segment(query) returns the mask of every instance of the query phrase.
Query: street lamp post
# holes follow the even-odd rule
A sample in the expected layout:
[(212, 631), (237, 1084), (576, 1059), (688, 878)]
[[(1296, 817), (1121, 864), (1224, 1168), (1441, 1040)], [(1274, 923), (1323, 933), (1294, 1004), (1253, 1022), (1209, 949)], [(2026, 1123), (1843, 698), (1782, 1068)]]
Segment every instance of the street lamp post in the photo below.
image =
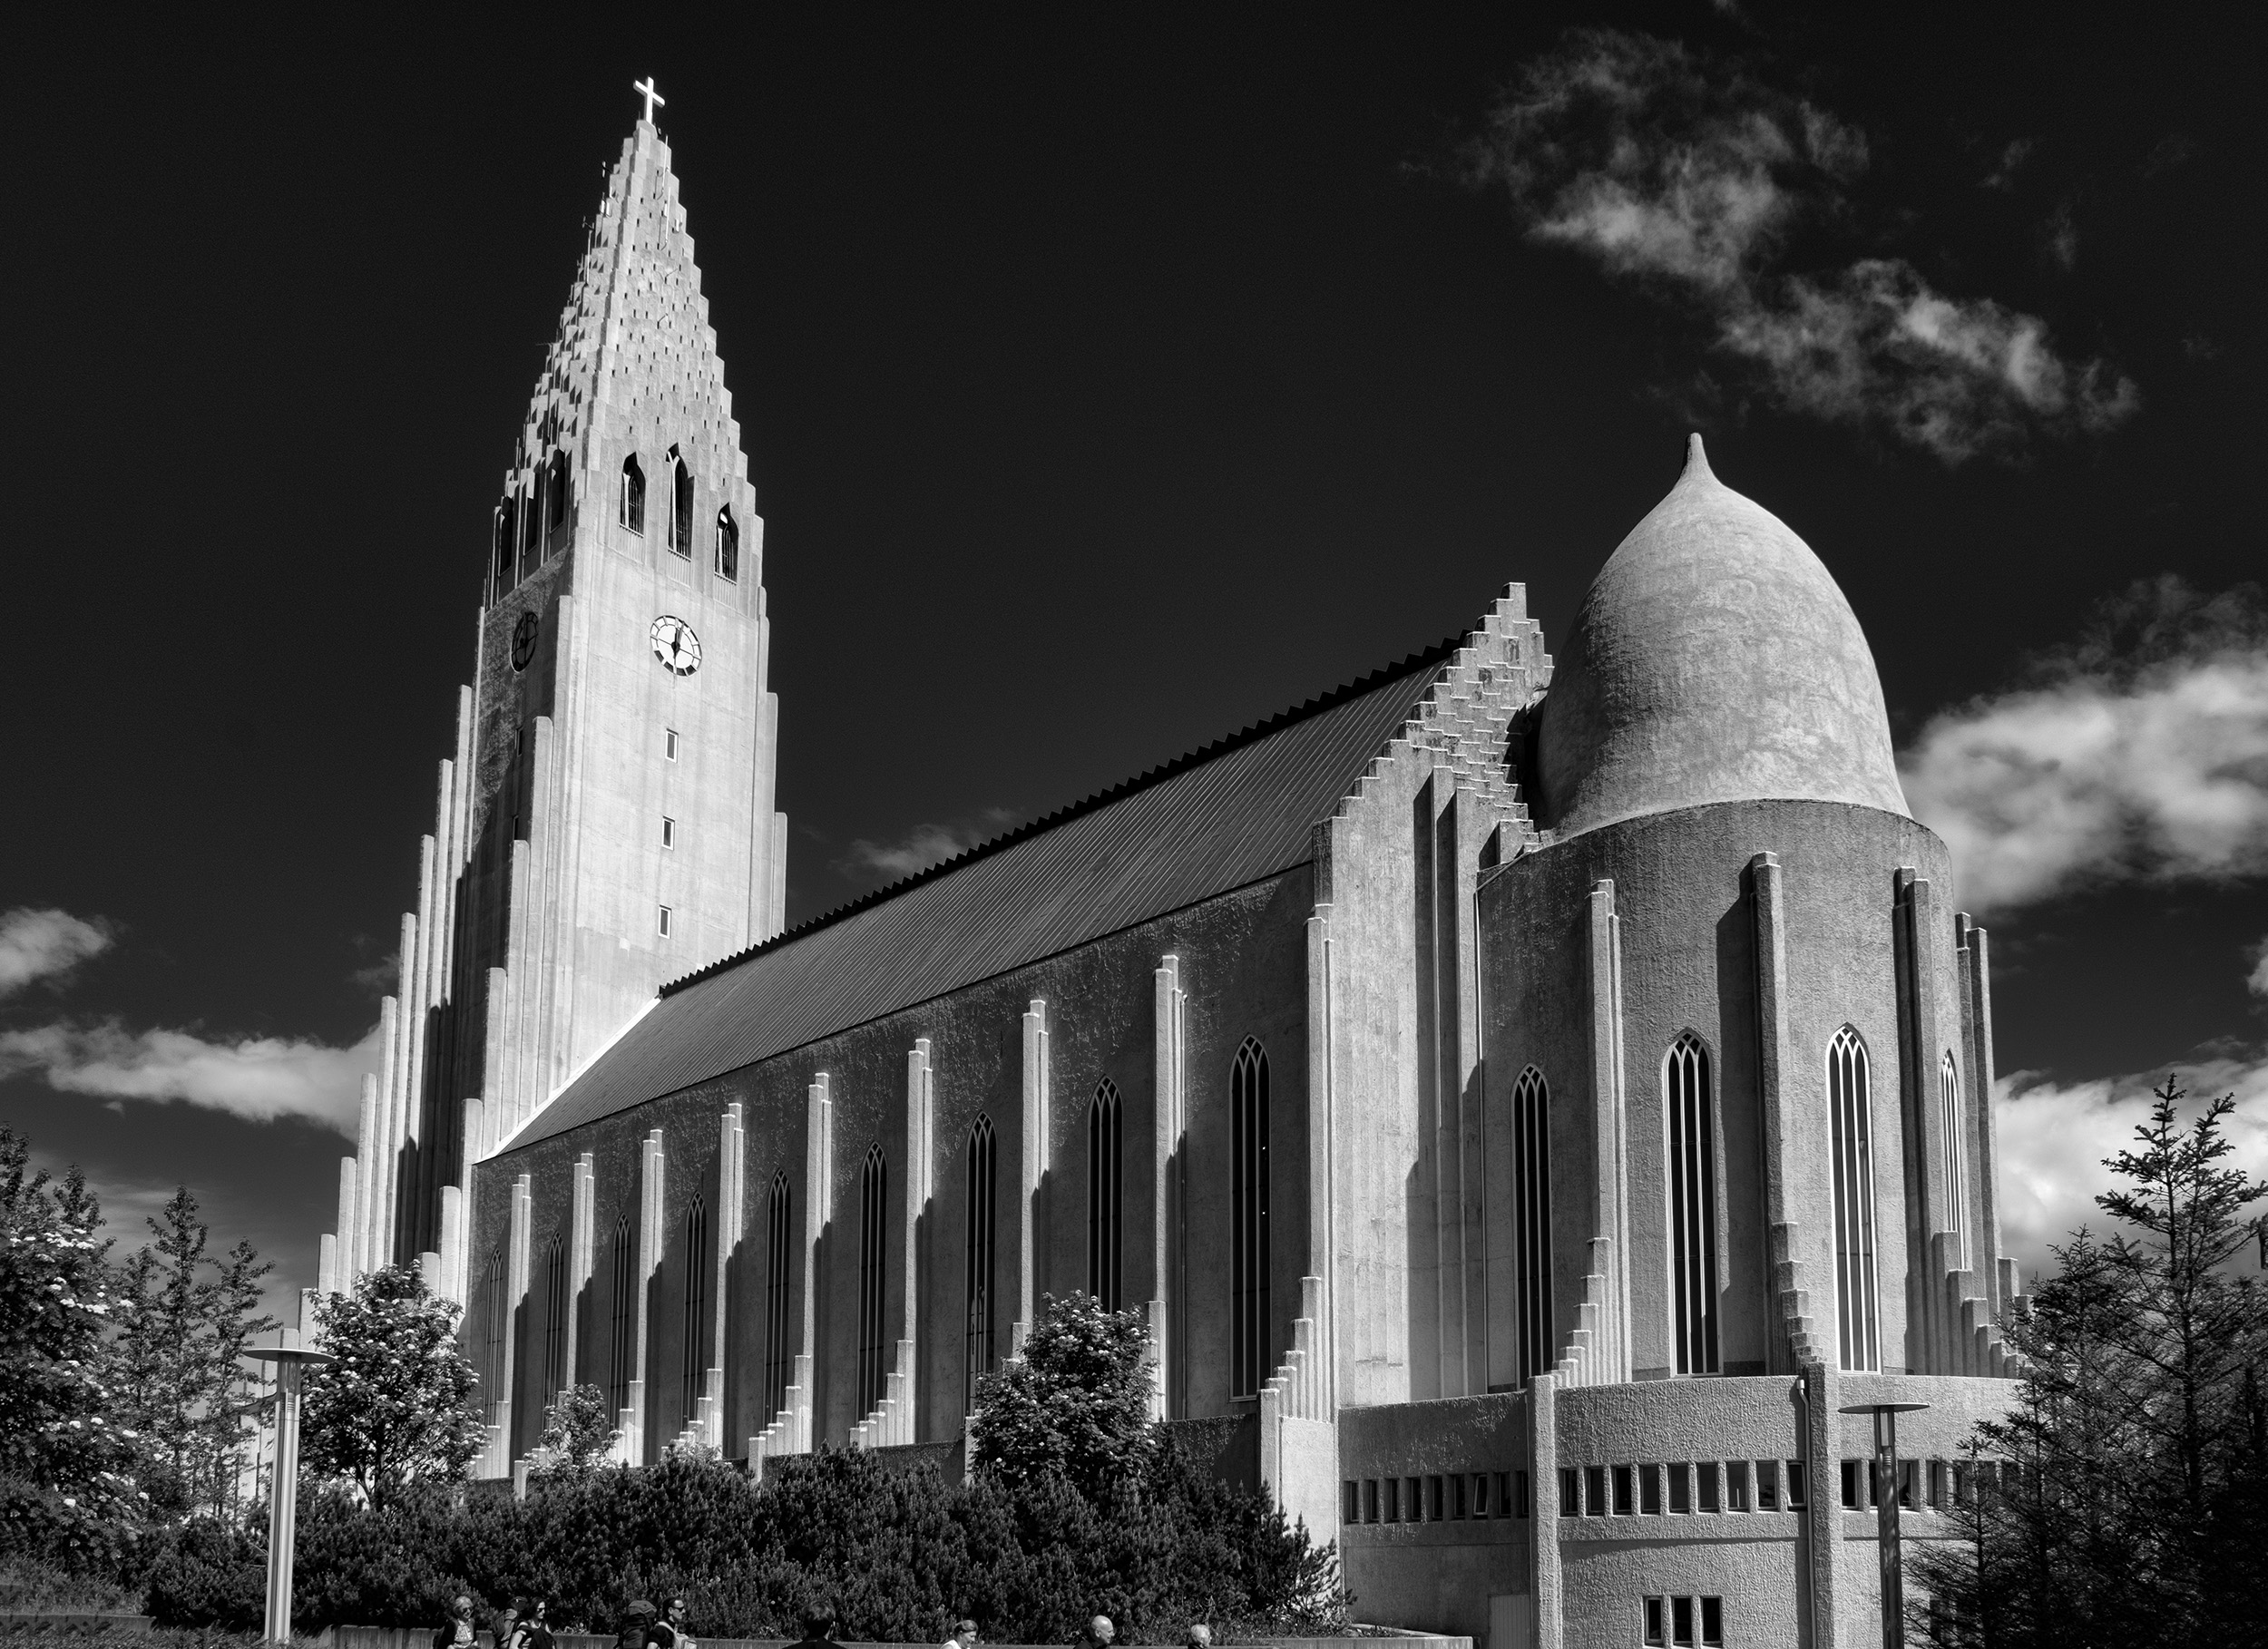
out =
[(1882, 1644), (1885, 1649), (1903, 1649), (1902, 1571), (1896, 1434), (1896, 1414), (1926, 1409), (1929, 1405), (1918, 1401), (1848, 1405), (1841, 1412), (1872, 1416), (1874, 1449), (1872, 1471), (1877, 1510)]
[(275, 1363), (279, 1394), (275, 1452), (269, 1478), (271, 1507), (264, 1640), (272, 1644), (289, 1644), (298, 1449), (298, 1414), (303, 1371), (307, 1365), (329, 1363), (333, 1358), (305, 1346), (295, 1331), (279, 1331), (276, 1346), (249, 1349), (244, 1354), (257, 1361)]

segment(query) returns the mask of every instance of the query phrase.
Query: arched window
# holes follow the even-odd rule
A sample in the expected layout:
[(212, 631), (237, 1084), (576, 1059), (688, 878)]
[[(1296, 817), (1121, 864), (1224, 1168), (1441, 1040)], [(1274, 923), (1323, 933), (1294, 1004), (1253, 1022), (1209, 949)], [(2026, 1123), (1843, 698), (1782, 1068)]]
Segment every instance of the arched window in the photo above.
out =
[(967, 1311), (964, 1373), (963, 1411), (973, 1410), (978, 1380), (992, 1371), (993, 1361), (994, 1220), (997, 1153), (994, 1131), (988, 1117), (980, 1114), (969, 1132), (966, 1153), (966, 1229), (965, 1241)]
[(1232, 1322), (1231, 1396), (1255, 1396), (1269, 1373), (1269, 1108), (1268, 1061), (1261, 1044), (1247, 1037), (1232, 1064)]
[(785, 1171), (776, 1174), (769, 1191), (767, 1213), (767, 1264), (766, 1298), (767, 1357), (764, 1418), (767, 1424), (784, 1408), (792, 1369), (793, 1349), (790, 1339), (790, 1268), (795, 1243), (792, 1223), (792, 1192)]
[[(568, 460), (563, 451), (554, 450), (548, 463), (544, 502), (544, 527), (548, 543), (566, 527), (569, 510), (569, 479)], [(559, 546), (554, 543), (551, 547), (555, 551)]]
[(1955, 1237), (1955, 1268), (1966, 1271), (1970, 1266), (1967, 1225), (1968, 1180), (1966, 1170), (1967, 1131), (1960, 1078), (1954, 1055), (1948, 1049), (1941, 1063), (1941, 1103), (1944, 1160), (1944, 1194), (1951, 1232)]
[(532, 492), (519, 492), (515, 494), (514, 513), (518, 525), (519, 551), (519, 578), (523, 581), (542, 564), (539, 502)]
[(1549, 1176), (1549, 1091), (1541, 1073), (1530, 1066), (1515, 1083), (1511, 1107), (1513, 1218), (1517, 1284), (1518, 1374), (1521, 1381), (1552, 1369), (1554, 1359)]
[(716, 572), (726, 581), (737, 581), (738, 560), (738, 537), (737, 526), (729, 506), (719, 507), (716, 525)]
[(569, 1308), (565, 1250), (562, 1240), (554, 1234), (547, 1245), (544, 1263), (546, 1303), (543, 1393), (547, 1407), (566, 1382), (565, 1369), (567, 1314)]
[(513, 500), (507, 493), (499, 502), (494, 517), (492, 562), (494, 595), (499, 598), (513, 587), (514, 568), (513, 512)]
[(1853, 1029), (1846, 1026), (1833, 1039), (1827, 1055), (1828, 1093), (1831, 1113), (1840, 1363), (1846, 1370), (1871, 1371), (1880, 1368), (1878, 1295), (1871, 1147), (1871, 1069), (1865, 1044)]
[(885, 1311), (887, 1192), (887, 1165), (879, 1146), (870, 1147), (862, 1170), (859, 1257), (859, 1296), (857, 1376), (858, 1410), (862, 1417), (872, 1413), (885, 1393), (887, 1371)]
[(632, 532), (642, 534), (645, 522), (645, 476), (638, 457), (633, 454), (624, 459), (621, 472), (618, 518), (621, 525)]
[(485, 1329), (483, 1374), (486, 1398), (492, 1402), (502, 1400), (505, 1394), (501, 1388), (503, 1371), (503, 1349), (506, 1306), (503, 1270), (501, 1256), (491, 1255), (484, 1273)]
[(697, 1412), (707, 1360), (709, 1321), (708, 1317), (709, 1255), (708, 1225), (704, 1200), (697, 1195), (685, 1216), (685, 1273), (683, 1287), (683, 1349), (682, 1352), (683, 1416), (689, 1425)]
[(1709, 1060), (1706, 1048), (1692, 1032), (1685, 1032), (1675, 1042), (1665, 1063), (1665, 1093), (1668, 1128), (1669, 1206), (1676, 1373), (1690, 1375), (1716, 1373), (1718, 1368), (1716, 1309), (1718, 1288)]
[(1106, 1310), (1116, 1312), (1120, 1306), (1121, 1106), (1116, 1087), (1106, 1078), (1099, 1085), (1090, 1108), (1089, 1289)]
[(611, 1313), (609, 1376), (609, 1400), (611, 1415), (617, 1418), (629, 1402), (629, 1389), (635, 1371), (634, 1359), (637, 1316), (635, 1263), (630, 1218), (625, 1214), (618, 1218), (611, 1244)]
[(672, 449), (671, 466), (671, 512), (669, 529), (669, 547), (677, 553), (689, 558), (691, 552), (694, 512), (694, 483), (692, 473), (680, 456)]

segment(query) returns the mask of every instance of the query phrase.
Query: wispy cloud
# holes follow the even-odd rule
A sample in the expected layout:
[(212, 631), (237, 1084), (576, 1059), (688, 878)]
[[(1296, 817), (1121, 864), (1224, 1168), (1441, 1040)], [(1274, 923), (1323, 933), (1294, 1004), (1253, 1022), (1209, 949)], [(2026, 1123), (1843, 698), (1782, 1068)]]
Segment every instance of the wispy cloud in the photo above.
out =
[[(2168, 1080), (2168, 1070), (2067, 1084), (2053, 1083), (2031, 1072), (2013, 1072), (1996, 1084), (1995, 1107), (1999, 1157), (1999, 1186), (2003, 1252), (2017, 1259), (2024, 1273), (2054, 1273), (2048, 1245), (2064, 1244), (2082, 1225), (2101, 1235), (2119, 1228), (2093, 1202), (2112, 1182), (2103, 1160), (2133, 1144), (2133, 1128), (2147, 1117), (2153, 1088)], [(2238, 1107), (2224, 1126), (2234, 1148), (2229, 1162), (2256, 1176), (2268, 1176), (2268, 1049), (2243, 1058), (2219, 1058), (2183, 1064), (2175, 1073), (2187, 1092), (2186, 1115), (2223, 1094), (2234, 1094)]]
[(1714, 327), (1714, 346), (1741, 366), (1762, 395), (1793, 412), (1871, 428), (1955, 463), (1981, 454), (2013, 453), (2034, 436), (2107, 429), (2131, 415), (2140, 402), (2135, 385), (2105, 361), (2068, 359), (2056, 349), (2045, 321), (1989, 299), (1943, 295), (1904, 259), (1868, 258), (1820, 270), (1788, 268), (1796, 232), (1850, 216), (1850, 187), (1868, 164), (1865, 136), (1825, 109), (1775, 89), (1737, 63), (1700, 56), (1670, 41), (1607, 30), (1577, 31), (1503, 91), (1466, 156), (1470, 181), (1502, 188), (1531, 239), (1583, 252), (1608, 270), (1696, 307)]
[(1961, 900), (1976, 912), (2025, 906), (2090, 885), (2131, 880), (2223, 882), (2268, 873), (2268, 608), (2250, 587), (2207, 600), (2171, 579), (2136, 587), (2106, 608), (2098, 630), (2079, 646), (2041, 661), (2024, 683), (1941, 714), (1927, 725), (1901, 762), (1907, 797), (1916, 815), (1951, 848)]
[(318, 1123), (352, 1139), (358, 1127), (361, 1078), (378, 1068), (379, 1043), (376, 1028), (352, 1047), (337, 1048), (316, 1040), (266, 1038), (210, 1039), (189, 1031), (164, 1029), (132, 1031), (113, 1020), (90, 1025), (54, 1025), (0, 1032), (0, 1076), (36, 1073), (56, 1090), (104, 1099), (185, 1103), (260, 1122), (294, 1118)]
[(2268, 999), (2268, 938), (2264, 938), (2248, 951), (2247, 958), (2253, 964), (2246, 981), (2251, 992)]
[(0, 915), (0, 1000), (8, 997), (40, 981), (59, 981), (81, 963), (106, 951), (113, 942), (112, 926), (102, 919), (83, 920), (62, 910), (17, 907)]
[(898, 880), (954, 857), (995, 836), (1015, 822), (1017, 815), (1007, 809), (988, 808), (972, 817), (954, 822), (918, 824), (894, 841), (878, 842), (863, 838), (854, 840), (836, 866), (838, 871), (863, 880), (877, 877), (886, 880)]

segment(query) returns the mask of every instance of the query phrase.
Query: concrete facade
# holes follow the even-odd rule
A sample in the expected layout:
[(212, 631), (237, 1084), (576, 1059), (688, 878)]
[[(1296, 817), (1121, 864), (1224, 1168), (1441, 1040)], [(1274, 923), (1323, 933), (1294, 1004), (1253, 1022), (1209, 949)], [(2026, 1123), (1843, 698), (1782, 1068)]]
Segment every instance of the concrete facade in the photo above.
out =
[[(430, 1216), (496, 1420), (487, 1474), (508, 1475), (562, 1384), (590, 1381), (615, 1391), (630, 1461), (678, 1444), (764, 1464), (821, 1445), (964, 1449), (973, 1373), (1015, 1357), (1043, 1295), (1108, 1284), (1150, 1324), (1157, 1414), (1224, 1428), (1224, 1449), (1341, 1553), (1361, 1618), (1521, 1647), (1670, 1642), (1853, 1646), (1876, 1638), (1867, 1421), (1846, 1405), (1907, 1401), (1911, 1537), (1943, 1537), (1961, 1437), (2004, 1401), (2011, 1371), (1994, 1325), (2020, 1303), (1997, 1240), (1986, 935), (1944, 903), (1946, 849), (1906, 812), (1865, 637), (1826, 568), (1782, 522), (1716, 481), (1696, 441), (1679, 483), (1608, 561), (1556, 666), (1516, 584), (1444, 645), (787, 933), (777, 933), (778, 856), (753, 503), (717, 378), (672, 400), (538, 398), (512, 485), (538, 485), (563, 427), (581, 488), (670, 436), (748, 522), (741, 580), (730, 588), (601, 521), (493, 601), (463, 744), (481, 750), (456, 896), (500, 919), (460, 920), (459, 983), (495, 955), (484, 1011), (521, 1014), (465, 1102), (466, 1215)], [(659, 138), (639, 127), (601, 220), (680, 227)], [(700, 674), (676, 675), (626, 622), (650, 607), (689, 618), (711, 650)], [(699, 735), (704, 766), (687, 802), (646, 758), (664, 727)], [(664, 806), (699, 824), (699, 856), (656, 862), (639, 837)], [(649, 907), (675, 897), (689, 913), (682, 948), (653, 943)], [(551, 797), (526, 842), (494, 828), (519, 795)], [(538, 613), (540, 662), (505, 678), (521, 612)], [(505, 728), (539, 727), (531, 770), (501, 756)]]

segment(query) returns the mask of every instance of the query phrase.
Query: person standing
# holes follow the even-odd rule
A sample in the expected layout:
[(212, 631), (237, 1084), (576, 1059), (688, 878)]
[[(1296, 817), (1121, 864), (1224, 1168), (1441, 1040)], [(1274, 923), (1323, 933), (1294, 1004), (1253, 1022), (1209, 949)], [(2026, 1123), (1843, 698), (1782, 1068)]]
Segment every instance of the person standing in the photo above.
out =
[(802, 1619), (804, 1637), (788, 1649), (842, 1649), (842, 1645), (835, 1642), (830, 1634), (835, 1624), (832, 1613), (815, 1607), (806, 1612)]
[(1184, 1649), (1212, 1649), (1213, 1644), (1212, 1633), (1208, 1624), (1198, 1622), (1190, 1625), (1186, 1632)]
[(521, 1615), (518, 1629), (518, 1649), (554, 1649), (554, 1641), (548, 1625), (549, 1599), (538, 1598), (528, 1603)]
[(478, 1638), (473, 1622), (473, 1604), (469, 1595), (459, 1595), (453, 1600), (450, 1620), (435, 1632), (433, 1649), (474, 1649)]
[(964, 1618), (958, 1622), (954, 1631), (945, 1641), (940, 1649), (976, 1649), (979, 1640), (977, 1626), (973, 1619)]
[(649, 1641), (657, 1649), (698, 1649), (698, 1645), (686, 1627), (689, 1608), (683, 1595), (670, 1597), (667, 1604), (663, 1620), (657, 1625)]
[(624, 1623), (618, 1635), (617, 1649), (648, 1649), (650, 1631), (655, 1622), (655, 1611), (651, 1603), (642, 1600), (633, 1600), (626, 1608)]
[(1098, 1614), (1091, 1618), (1080, 1641), (1080, 1649), (1110, 1649), (1115, 1640), (1115, 1625), (1108, 1615)]

